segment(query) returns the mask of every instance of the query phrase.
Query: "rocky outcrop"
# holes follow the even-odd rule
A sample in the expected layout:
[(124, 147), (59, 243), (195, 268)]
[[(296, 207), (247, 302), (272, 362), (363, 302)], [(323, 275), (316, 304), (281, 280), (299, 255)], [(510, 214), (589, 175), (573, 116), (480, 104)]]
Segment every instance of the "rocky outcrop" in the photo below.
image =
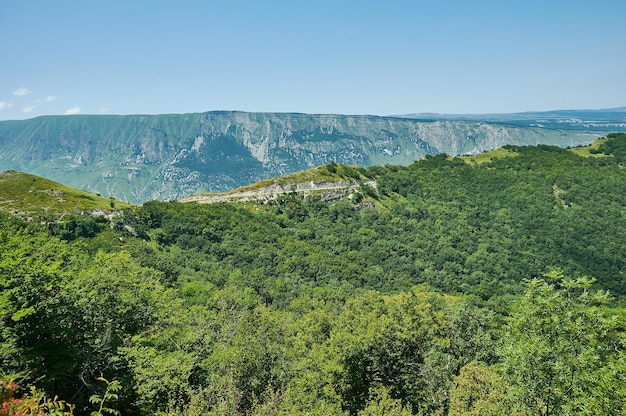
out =
[(234, 191), (220, 194), (210, 195), (193, 195), (179, 199), (179, 202), (191, 202), (203, 204), (208, 204), (224, 202), (241, 202), (256, 201), (265, 202), (276, 198), (281, 195), (295, 193), (301, 194), (305, 196), (313, 194), (320, 195), (323, 200), (327, 201), (338, 200), (348, 195), (362, 185), (368, 185), (376, 188), (376, 181), (372, 180), (353, 181), (352, 182), (338, 181), (331, 182), (327, 181), (311, 181), (300, 183), (286, 184), (282, 185), (278, 184), (274, 184), (256, 189), (248, 190)]

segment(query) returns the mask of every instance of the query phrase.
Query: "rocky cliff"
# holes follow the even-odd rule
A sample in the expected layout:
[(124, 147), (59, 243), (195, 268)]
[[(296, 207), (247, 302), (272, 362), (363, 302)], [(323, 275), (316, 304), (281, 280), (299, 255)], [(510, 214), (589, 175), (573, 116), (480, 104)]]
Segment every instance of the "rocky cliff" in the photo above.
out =
[(199, 192), (222, 192), (266, 178), (301, 170), (333, 161), (362, 166), (392, 164), (407, 164), (428, 154), (445, 153), (456, 155), (481, 152), (509, 144), (552, 144), (570, 146), (589, 142), (601, 134), (595, 132), (538, 128), (470, 121), (423, 121), (390, 117), (226, 112), (210, 112), (201, 114), (108, 116), (48, 116), (28, 120), (0, 122), (0, 171), (12, 169), (44, 176), (78, 188), (132, 202), (142, 202), (152, 199), (168, 200)]
[(368, 185), (375, 189), (377, 185), (375, 180), (363, 180), (347, 182), (345, 181), (335, 181), (331, 182), (322, 180), (320, 181), (310, 181), (283, 185), (275, 184), (250, 190), (244, 189), (218, 194), (211, 194), (191, 195), (180, 199), (179, 202), (190, 202), (202, 204), (210, 204), (224, 202), (241, 202), (254, 201), (265, 202), (275, 199), (281, 195), (296, 193), (306, 196), (313, 194), (317, 194), (325, 201), (332, 201), (340, 199), (350, 194), (363, 185)]

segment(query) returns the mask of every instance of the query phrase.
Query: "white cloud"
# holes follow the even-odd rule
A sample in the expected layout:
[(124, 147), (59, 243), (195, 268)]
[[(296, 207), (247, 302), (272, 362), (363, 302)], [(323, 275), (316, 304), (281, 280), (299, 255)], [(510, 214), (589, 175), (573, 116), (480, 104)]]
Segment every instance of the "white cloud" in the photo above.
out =
[(65, 112), (65, 115), (70, 115), (79, 114), (81, 110), (80, 107), (76, 106), (69, 109)]
[(109, 111), (109, 109), (107, 108), (102, 108), (99, 112), (99, 114), (107, 114)]
[(33, 92), (29, 90), (25, 87), (21, 87), (12, 93), (16, 96), (19, 97), (21, 97), (29, 94)]
[(24, 113), (30, 113), (37, 107), (33, 105), (25, 107), (21, 111)]
[(12, 108), (13, 106), (14, 105), (10, 102), (0, 101), (0, 111), (6, 109)]
[(39, 105), (47, 103), (49, 103), (55, 100), (57, 98), (54, 96), (48, 96), (44, 98), (39, 98), (34, 101), (35, 103), (35, 104)]

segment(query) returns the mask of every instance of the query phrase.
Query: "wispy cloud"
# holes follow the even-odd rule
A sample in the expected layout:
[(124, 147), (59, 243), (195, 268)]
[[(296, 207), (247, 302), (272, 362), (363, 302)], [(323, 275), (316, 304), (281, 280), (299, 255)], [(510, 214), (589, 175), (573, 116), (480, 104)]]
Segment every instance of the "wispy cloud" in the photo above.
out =
[(79, 106), (78, 106), (68, 109), (65, 113), (65, 115), (70, 115), (79, 114), (81, 110)]
[(21, 110), (24, 113), (30, 113), (37, 107), (33, 105), (25, 107)]
[(13, 106), (14, 105), (10, 102), (0, 101), (0, 111), (6, 109), (12, 108)]
[(56, 96), (51, 96), (53, 95), (43, 98), (39, 98), (34, 101), (35, 103), (35, 104), (39, 105), (52, 102), (52, 101), (56, 100)]
[(21, 87), (19, 88), (13, 92), (14, 95), (18, 97), (21, 97), (29, 94), (33, 92), (29, 90), (25, 87)]
[(107, 114), (109, 113), (109, 109), (107, 108), (103, 108), (99, 110), (98, 114)]

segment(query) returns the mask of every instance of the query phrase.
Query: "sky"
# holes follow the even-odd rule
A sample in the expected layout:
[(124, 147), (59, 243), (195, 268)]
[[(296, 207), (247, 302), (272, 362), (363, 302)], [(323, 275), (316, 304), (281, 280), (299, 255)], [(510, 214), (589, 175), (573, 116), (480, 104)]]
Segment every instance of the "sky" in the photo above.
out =
[(318, 0), (314, 1), (174, 0), (0, 0), (0, 120), (33, 118), (42, 115), (83, 114), (150, 114), (202, 112), (215, 110), (390, 115), (427, 112), (455, 114), (499, 113), (564, 109), (600, 109), (626, 106), (626, 0), (524, 0), (473, 1), (449, 0)]

